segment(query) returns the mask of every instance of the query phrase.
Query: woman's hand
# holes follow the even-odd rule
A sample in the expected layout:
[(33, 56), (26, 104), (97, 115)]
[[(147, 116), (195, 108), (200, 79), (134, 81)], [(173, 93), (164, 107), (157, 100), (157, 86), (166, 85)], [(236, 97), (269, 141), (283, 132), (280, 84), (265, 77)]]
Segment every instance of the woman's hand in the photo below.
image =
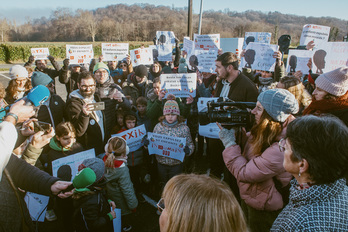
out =
[(216, 122), (217, 126), (220, 128), (219, 137), (225, 147), (226, 148), (231, 146), (236, 145), (235, 130), (232, 128), (229, 130), (225, 128), (222, 127), (220, 123)]

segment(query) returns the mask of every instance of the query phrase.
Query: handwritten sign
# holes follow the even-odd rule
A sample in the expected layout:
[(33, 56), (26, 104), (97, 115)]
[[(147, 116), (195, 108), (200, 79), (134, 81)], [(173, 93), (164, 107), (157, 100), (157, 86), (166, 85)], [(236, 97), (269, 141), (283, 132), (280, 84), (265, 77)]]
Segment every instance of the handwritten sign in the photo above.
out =
[(186, 145), (186, 138), (182, 138), (153, 133), (149, 132), (148, 134), (149, 144), (148, 148), (149, 152), (149, 154), (156, 154), (162, 156), (167, 157), (178, 160), (182, 162), (183, 162), (185, 155), (184, 149)]
[(190, 96), (195, 97), (196, 95), (196, 88), (197, 74), (195, 73), (182, 73), (178, 74), (163, 74), (160, 76), (161, 82), (161, 89), (162, 89), (166, 92), (165, 99), (168, 95), (169, 94), (173, 94), (177, 97), (181, 97), (185, 98)]
[(314, 43), (316, 46), (324, 42), (327, 42), (329, 37), (330, 31), (330, 27), (318, 25), (310, 24), (306, 24), (308, 25), (304, 25), (301, 36), (300, 41), (300, 45), (307, 45), (309, 41), (314, 41)]
[(128, 43), (102, 43), (102, 54), (104, 58), (104, 61), (118, 61), (123, 59), (127, 57), (129, 45)]
[(313, 51), (307, 50), (302, 50), (290, 49), (288, 55), (287, 62), (287, 66), (286, 72), (291, 72), (293, 73), (297, 71), (301, 71), (304, 74), (308, 74), (309, 70), (307, 64), (309, 60), (313, 55)]
[(204, 35), (194, 34), (194, 48), (197, 49), (204, 49), (202, 50), (214, 49), (218, 50), (220, 47), (220, 34), (208, 34)]
[(68, 45), (67, 43), (66, 48), (66, 58), (68, 58), (71, 65), (72, 64), (77, 64), (90, 63), (91, 61), (94, 57), (93, 47), (91, 43), (91, 45)]
[(247, 45), (251, 42), (255, 42), (262, 43), (270, 44), (271, 40), (271, 38), (272, 34), (268, 32), (247, 32), (246, 31), (243, 45), (243, 49), (246, 49)]
[(125, 131), (117, 134), (112, 135), (111, 137), (115, 137), (116, 136), (121, 137), (125, 139), (129, 148), (130, 152), (136, 151), (137, 150), (144, 145), (143, 137), (144, 138), (146, 134), (146, 129), (144, 125), (144, 124), (139, 126)]
[(49, 49), (47, 48), (31, 48), (31, 53), (35, 60), (43, 60), (48, 59), (49, 54), (50, 56)]
[(32, 221), (36, 221), (43, 222), (45, 218), (46, 208), (47, 205), (50, 197), (42, 195), (30, 192), (27, 192), (24, 198), (24, 202), (25, 201), (31, 217), (32, 219)]
[(137, 66), (141, 64), (146, 65), (151, 65), (153, 62), (153, 52), (151, 48), (137, 48), (139, 49), (130, 50), (131, 59), (133, 64), (133, 66)]
[(216, 69), (215, 62), (216, 58), (217, 60), (218, 50), (194, 50), (196, 58), (197, 56), (198, 63), (197, 67), (200, 72), (216, 73), (215, 72), (215, 67)]
[(167, 44), (174, 45), (175, 43), (175, 35), (173, 31), (157, 31), (156, 33), (157, 45), (162, 45)]

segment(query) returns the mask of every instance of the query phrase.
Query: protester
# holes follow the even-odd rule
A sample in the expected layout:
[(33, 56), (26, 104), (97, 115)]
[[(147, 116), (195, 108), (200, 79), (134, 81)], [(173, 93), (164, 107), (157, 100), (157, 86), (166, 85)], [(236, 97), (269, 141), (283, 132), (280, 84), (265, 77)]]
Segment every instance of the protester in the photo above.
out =
[(81, 72), (87, 71), (84, 67), (79, 65), (80, 64), (73, 64), (69, 65), (69, 59), (65, 59), (63, 62), (63, 67), (60, 69), (59, 74), (59, 82), (63, 84), (65, 84), (67, 93), (68, 95), (74, 90), (78, 89), (77, 82), (78, 77)]
[(159, 77), (162, 73), (162, 67), (158, 61), (155, 61), (150, 67), (148, 77), (148, 79), (152, 81), (157, 77)]
[(28, 78), (28, 71), (23, 67), (19, 65), (15, 65), (10, 68), (9, 74), (11, 79), (6, 89), (6, 94), (5, 99), (6, 103), (11, 104), (15, 102), (17, 100), (25, 96), (27, 91), (31, 90), (31, 83), (29, 79)]

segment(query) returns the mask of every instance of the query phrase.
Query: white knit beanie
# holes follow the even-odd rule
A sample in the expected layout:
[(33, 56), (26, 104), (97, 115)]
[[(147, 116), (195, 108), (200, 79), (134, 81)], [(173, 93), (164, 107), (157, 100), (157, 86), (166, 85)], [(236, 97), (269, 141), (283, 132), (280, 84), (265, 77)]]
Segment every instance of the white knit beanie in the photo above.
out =
[(344, 95), (348, 90), (348, 66), (344, 66), (329, 72), (322, 74), (317, 78), (315, 82), (316, 86), (317, 87), (335, 96), (339, 97)]
[(9, 73), (11, 79), (24, 78), (22, 77), (28, 78), (28, 72), (25, 67), (24, 67), (20, 65), (15, 65), (10, 68)]

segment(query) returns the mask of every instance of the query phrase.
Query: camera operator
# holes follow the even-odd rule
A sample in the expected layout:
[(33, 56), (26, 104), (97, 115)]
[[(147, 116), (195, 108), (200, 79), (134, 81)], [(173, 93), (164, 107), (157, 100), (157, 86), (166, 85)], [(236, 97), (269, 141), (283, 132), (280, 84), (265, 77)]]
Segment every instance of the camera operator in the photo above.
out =
[(242, 141), (247, 141), (244, 143), (236, 144), (235, 129), (228, 130), (224, 128), (219, 124), (220, 129), (219, 136), (221, 140), (226, 148), (223, 152), (223, 159), (228, 169), (233, 175), (236, 178), (242, 200), (241, 204), (251, 231), (269, 231), (273, 222), (285, 204), (281, 193), (285, 186), (289, 184), (291, 178), (291, 174), (287, 173), (283, 167), (284, 151), (279, 148), (278, 143), (285, 135), (287, 125), (296, 118), (292, 115), (298, 112), (298, 103), (293, 94), (286, 90), (282, 89), (273, 89), (260, 93), (256, 106), (251, 112), (255, 117), (255, 123), (250, 132), (244, 134)]

